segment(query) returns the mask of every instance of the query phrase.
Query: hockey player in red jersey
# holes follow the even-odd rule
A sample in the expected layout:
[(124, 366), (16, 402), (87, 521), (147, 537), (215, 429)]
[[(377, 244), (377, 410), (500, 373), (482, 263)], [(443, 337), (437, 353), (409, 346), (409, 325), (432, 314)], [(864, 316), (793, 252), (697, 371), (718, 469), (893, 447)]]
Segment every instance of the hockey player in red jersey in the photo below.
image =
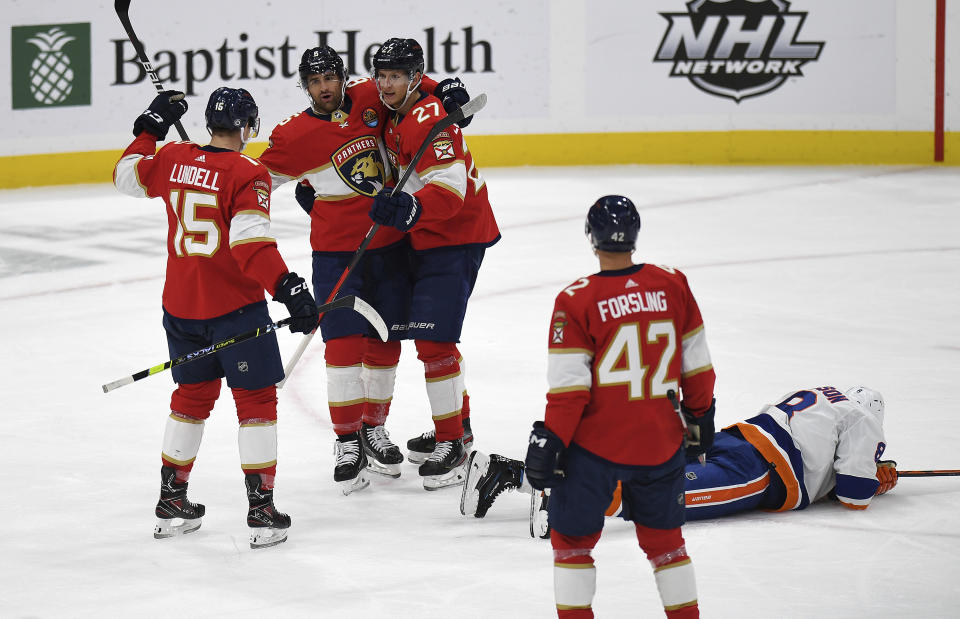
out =
[[(296, 200), (310, 216), (314, 290), (320, 298), (328, 297), (371, 225), (368, 213), (374, 195), (390, 181), (390, 168), (385, 165), (380, 137), (388, 114), (370, 77), (348, 82), (342, 58), (329, 46), (306, 49), (299, 65), (300, 84), (311, 107), (280, 122), (271, 135), (269, 146), (259, 159), (270, 171), (275, 188), (291, 179), (300, 181), (296, 188)], [(346, 495), (369, 485), (364, 469), (392, 478), (399, 477), (403, 455), (384, 427), (392, 398), (397, 366), (408, 317), (410, 294), (407, 247), (403, 232), (390, 227), (378, 230), (352, 275), (343, 283), (339, 295), (356, 294), (366, 298), (384, 318), (392, 335), (387, 343), (369, 335), (368, 325), (361, 317), (347, 313), (325, 316), (319, 328), (325, 345), (328, 404), (337, 442), (334, 478)], [(459, 80), (443, 80), (442, 86), (460, 85)], [(438, 88), (437, 82), (426, 78), (427, 88)]]
[[(163, 294), (163, 321), (171, 357), (179, 356), (271, 322), (263, 292), (268, 291), (291, 312), (291, 331), (309, 333), (318, 322), (318, 309), (305, 281), (287, 268), (270, 233), (270, 179), (267, 169), (240, 152), (259, 127), (258, 107), (245, 89), (217, 88), (206, 106), (206, 122), (212, 138), (206, 147), (189, 142), (171, 142), (157, 151), (156, 144), (188, 109), (181, 92), (162, 91), (134, 123), (135, 140), (126, 149), (114, 170), (114, 183), (121, 192), (136, 197), (163, 198), (169, 223), (167, 272)], [(160, 498), (155, 511), (158, 520), (154, 535), (160, 539), (198, 530), (205, 508), (186, 499), (188, 480), (199, 449), (204, 425), (219, 395), (223, 376), (232, 392), (240, 424), (238, 442), (249, 505), (247, 518), (252, 549), (285, 542), (291, 518), (274, 508), (273, 493), (277, 459), (277, 405), (275, 384), (283, 373), (275, 332), (171, 369), (175, 383), (163, 442)]]
[[(590, 207), (585, 228), (600, 262), (601, 271), (572, 283), (557, 296), (549, 330), (548, 391), (545, 420), (534, 423), (525, 463), (527, 478), (535, 489), (552, 488), (549, 510), (554, 561), (555, 601), (560, 618), (594, 617), (591, 606), (597, 580), (591, 552), (602, 532), (604, 517), (618, 483), (622, 481), (625, 518), (634, 522), (639, 543), (651, 564), (666, 615), (672, 618), (699, 617), (694, 572), (682, 537), (685, 448), (688, 455), (705, 452), (713, 442), (714, 392), (715, 378), (700, 312), (684, 275), (676, 269), (649, 264), (634, 264), (631, 258), (640, 226), (639, 214), (631, 201), (623, 196), (604, 196)], [(680, 391), (689, 434), (685, 437), (683, 423), (667, 396)]]
[[(471, 442), (461, 354), (457, 349), (467, 305), (486, 249), (500, 239), (499, 231), (488, 200), (486, 186), (475, 165), (459, 127), (452, 126), (432, 140), (402, 191), (393, 196), (386, 190), (377, 193), (369, 215), (374, 221), (407, 233), (412, 250), (413, 291), (406, 333), (415, 340), (419, 359), (424, 363), (427, 391), (435, 429), (407, 442), (411, 460), (424, 459), (419, 470), (427, 490), (463, 483), (463, 464), (466, 458), (465, 442)], [(376, 84), (384, 104), (393, 111), (385, 126), (384, 141), (391, 162), (400, 174), (408, 167), (429, 132), (446, 114), (442, 101), (421, 89), (424, 69), (423, 50), (414, 39), (393, 38), (382, 44), (372, 61)]]

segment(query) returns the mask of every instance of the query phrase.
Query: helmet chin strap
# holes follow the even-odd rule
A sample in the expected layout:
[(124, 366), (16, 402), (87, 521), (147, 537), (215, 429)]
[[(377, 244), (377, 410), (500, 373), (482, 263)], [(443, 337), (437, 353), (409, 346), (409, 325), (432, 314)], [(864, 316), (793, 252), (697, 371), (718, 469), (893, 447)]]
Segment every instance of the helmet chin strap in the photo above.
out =
[(422, 80), (422, 75), (414, 84), (412, 80), (408, 85), (404, 99), (396, 108), (392, 106), (384, 99), (383, 94), (378, 85), (379, 96), (382, 103), (389, 109), (396, 112), (403, 108), (412, 93), (416, 91)]

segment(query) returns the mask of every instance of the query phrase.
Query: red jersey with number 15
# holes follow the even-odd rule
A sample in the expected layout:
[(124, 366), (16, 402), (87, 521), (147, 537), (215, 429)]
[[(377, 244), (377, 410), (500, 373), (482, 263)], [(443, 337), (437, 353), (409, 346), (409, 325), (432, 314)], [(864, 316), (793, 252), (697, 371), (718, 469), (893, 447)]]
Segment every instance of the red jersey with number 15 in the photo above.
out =
[(669, 459), (682, 444), (683, 427), (666, 394), (672, 388), (695, 415), (708, 410), (713, 397), (715, 375), (705, 337), (702, 318), (685, 276), (676, 269), (643, 263), (623, 270), (601, 272), (578, 280), (557, 295), (550, 326), (548, 368), (549, 390), (544, 424), (568, 444), (572, 442), (609, 461), (629, 465), (657, 465)]
[(221, 316), (252, 303), (264, 300), (264, 288), (274, 295), (276, 283), (288, 270), (270, 234), (270, 178), (267, 169), (253, 159), (235, 151), (185, 142), (171, 142), (156, 152), (156, 138), (144, 131), (129, 146), (115, 167), (114, 183), (121, 192), (136, 197), (161, 197), (166, 204), (169, 227), (167, 272), (163, 294), (163, 307), (175, 317), (190, 319), (206, 319)]

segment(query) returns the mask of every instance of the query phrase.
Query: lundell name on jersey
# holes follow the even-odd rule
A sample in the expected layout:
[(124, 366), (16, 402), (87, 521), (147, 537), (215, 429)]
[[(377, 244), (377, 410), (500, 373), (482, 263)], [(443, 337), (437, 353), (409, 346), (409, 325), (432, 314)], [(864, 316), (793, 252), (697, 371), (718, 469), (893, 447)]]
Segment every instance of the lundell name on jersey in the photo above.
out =
[(169, 179), (171, 183), (193, 185), (214, 191), (219, 191), (217, 184), (219, 173), (200, 167), (175, 163), (171, 171)]

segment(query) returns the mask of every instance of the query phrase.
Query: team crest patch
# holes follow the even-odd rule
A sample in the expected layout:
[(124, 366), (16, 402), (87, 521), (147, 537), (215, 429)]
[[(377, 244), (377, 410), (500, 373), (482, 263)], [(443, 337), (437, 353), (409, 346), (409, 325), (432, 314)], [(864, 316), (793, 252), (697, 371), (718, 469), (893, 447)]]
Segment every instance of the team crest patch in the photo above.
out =
[(448, 139), (439, 139), (433, 142), (433, 148), (436, 159), (440, 161), (444, 160), (455, 159), (455, 154), (452, 140)]
[(372, 128), (377, 126), (379, 122), (378, 116), (375, 110), (371, 108), (366, 108), (362, 114), (362, 119), (365, 125)]
[(551, 333), (551, 343), (556, 344), (562, 344), (564, 340), (564, 332), (567, 321), (565, 312), (561, 311), (558, 311), (554, 314)]
[(361, 195), (372, 197), (383, 188), (385, 177), (384, 166), (377, 143), (376, 138), (369, 136), (364, 136), (346, 143), (333, 154), (331, 159), (338, 174), (349, 187)]
[(269, 190), (254, 187), (256, 188), (254, 190), (257, 195), (258, 205), (261, 208), (265, 210), (269, 210), (270, 202), (270, 195)]

